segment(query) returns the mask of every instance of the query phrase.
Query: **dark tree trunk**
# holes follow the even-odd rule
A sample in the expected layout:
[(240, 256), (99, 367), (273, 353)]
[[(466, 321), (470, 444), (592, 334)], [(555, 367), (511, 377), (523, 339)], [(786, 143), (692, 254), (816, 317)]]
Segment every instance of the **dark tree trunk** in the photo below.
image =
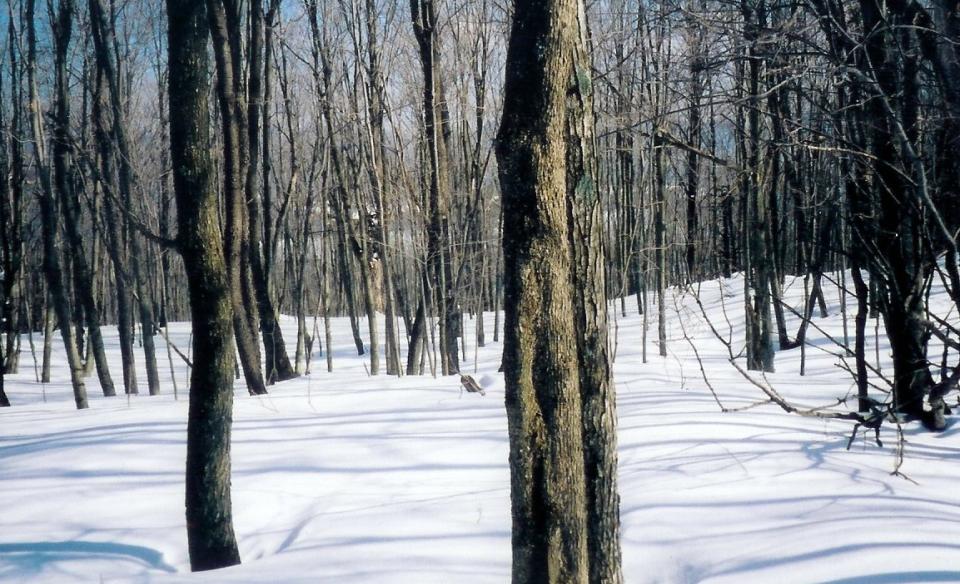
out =
[(691, 283), (697, 281), (699, 275), (697, 271), (697, 253), (699, 237), (699, 221), (697, 205), (700, 177), (700, 160), (699, 151), (701, 143), (701, 99), (703, 90), (701, 77), (704, 59), (701, 53), (702, 39), (697, 36), (694, 41), (693, 52), (690, 64), (690, 102), (688, 116), (688, 144), (690, 148), (687, 153), (686, 201), (687, 227), (687, 243), (686, 256), (688, 279)]
[(513, 582), (621, 582), (617, 507), (613, 396), (606, 350), (606, 309), (600, 209), (594, 188), (593, 130), (590, 66), (587, 56), (585, 10), (579, 0), (517, 1), (508, 52), (503, 117), (497, 143), (504, 216), (505, 340), (503, 360), (511, 451), (511, 492), (513, 519)]
[[(114, 272), (118, 336), (120, 346), (123, 382), (126, 394), (138, 394), (134, 347), (134, 326), (130, 292), (128, 284), (127, 259), (124, 242), (123, 217), (117, 209), (116, 192), (107, 196), (104, 202), (107, 224), (107, 239)], [(101, 8), (99, 0), (90, 0), (91, 26), (94, 36), (98, 64), (92, 109), (96, 141), (98, 145), (99, 170), (102, 187), (110, 190), (114, 173), (113, 133), (106, 114), (109, 106), (107, 95), (112, 88), (108, 86), (111, 66), (102, 64), (103, 60), (111, 59), (111, 50), (104, 37)]]
[(653, 140), (654, 194), (654, 257), (656, 281), (658, 316), (658, 348), (660, 356), (666, 357), (667, 353), (666, 328), (666, 310), (667, 260), (665, 210), (666, 181), (665, 168), (666, 146), (658, 131)]
[[(0, 344), (0, 407), (10, 407), (11, 404), (5, 391), (4, 381), (6, 373), (6, 366), (7, 356), (4, 344)], [(0, 300), (5, 301), (6, 297), (0, 299)]]
[[(21, 104), (19, 99), (20, 81), (14, 38), (14, 25), (12, 19), (9, 23), (9, 47), (11, 91), (11, 107), (10, 126), (6, 127), (5, 106), (0, 103), (0, 128), (9, 131), (9, 141), (0, 141), (0, 263), (3, 275), (0, 287), (0, 334), (6, 338), (0, 340), (0, 375), (17, 373), (20, 347), (19, 297), (17, 284), (21, 277), (24, 257), (23, 224), (23, 160), (21, 148), (20, 121)], [(10, 405), (4, 393), (0, 378), (0, 405)], [(2, 83), (0, 79), (0, 102), (3, 94)]]
[(920, 419), (924, 416), (923, 401), (933, 383), (927, 363), (927, 332), (924, 323), (924, 296), (922, 292), (926, 274), (931, 270), (920, 248), (920, 221), (915, 199), (909, 190), (917, 187), (908, 183), (900, 168), (909, 168), (895, 135), (897, 123), (912, 128), (911, 119), (893, 119), (894, 113), (884, 106), (884, 101), (898, 94), (903, 96), (904, 117), (909, 117), (910, 98), (917, 99), (904, 90), (913, 86), (908, 74), (902, 72), (904, 80), (898, 84), (898, 71), (892, 55), (894, 39), (888, 20), (880, 11), (881, 7), (869, 0), (861, 0), (860, 5), (864, 28), (866, 56), (863, 66), (877, 79), (866, 111), (870, 119), (871, 143), (875, 157), (876, 191), (878, 217), (874, 242), (882, 257), (873, 262), (871, 283), (878, 283), (878, 307), (883, 316), (892, 353), (894, 372), (893, 401), (897, 410)]
[[(263, 343), (267, 384), (290, 379), (298, 376), (291, 364), (270, 292), (269, 273), (271, 262), (269, 251), (272, 244), (269, 191), (270, 169), (268, 133), (269, 124), (270, 78), (273, 66), (270, 60), (272, 31), (279, 8), (278, 2), (273, 0), (269, 12), (264, 15), (260, 0), (256, 0), (250, 3), (250, 41), (248, 47), (248, 99), (247, 136), (249, 151), (245, 184), (250, 236), (249, 259)], [(263, 150), (263, 202), (258, 191), (258, 166), (261, 146)], [(259, 140), (261, 120), (263, 125), (263, 142)]]
[(868, 384), (865, 349), (866, 343), (866, 323), (869, 312), (868, 303), (869, 289), (863, 279), (859, 265), (855, 264), (851, 270), (851, 274), (854, 281), (858, 307), (857, 313), (855, 317), (855, 347), (854, 354), (856, 369), (856, 379), (858, 391), (858, 410), (862, 413), (870, 411), (870, 402), (868, 392)]
[[(10, 407), (11, 404), (5, 391), (4, 383), (5, 371), (0, 370), (0, 407)], [(0, 348), (0, 363), (5, 362), (6, 357), (4, 348)]]
[(437, 16), (434, 0), (410, 0), (414, 32), (418, 45), (424, 82), (423, 109), (429, 165), (429, 176), (428, 265), (430, 269), (438, 317), (441, 369), (444, 376), (459, 372), (459, 348), (457, 342), (460, 323), (460, 313), (454, 289), (449, 227), (450, 187), (448, 173), (447, 145), (443, 135), (447, 130), (444, 115), (444, 92), (440, 77)]
[(249, 265), (250, 251), (250, 237), (244, 187), (248, 158), (245, 121), (246, 116), (241, 77), (241, 21), (239, 5), (235, 0), (207, 0), (209, 27), (216, 61), (217, 77), (217, 93), (222, 124), (224, 149), (223, 188), (225, 200), (224, 250), (226, 255), (233, 309), (233, 319), (238, 353), (249, 393), (253, 395), (266, 393), (262, 372), (256, 319), (251, 313), (256, 307)]
[(768, 192), (760, 181), (761, 172), (760, 86), (761, 71), (763, 60), (759, 35), (765, 21), (765, 7), (762, 1), (756, 4), (748, 0), (742, 0), (741, 5), (744, 21), (748, 63), (747, 67), (748, 131), (746, 142), (748, 176), (745, 180), (744, 202), (745, 206), (746, 252), (749, 260), (746, 264), (747, 292), (745, 299), (748, 314), (747, 357), (748, 369), (769, 372), (774, 372), (774, 353), (772, 341), (771, 303), (772, 279), (776, 277), (768, 237), (770, 214)]
[(187, 530), (191, 567), (195, 572), (239, 564), (240, 559), (233, 528), (230, 489), (230, 437), (232, 417), (234, 353), (232, 338), (233, 320), (230, 281), (217, 216), (218, 205), (209, 150), (210, 145), (207, 95), (209, 90), (208, 26), (205, 3), (192, 0), (167, 0), (171, 156), (178, 213), (179, 243), (188, 279), (193, 327), (193, 350), (187, 444), (186, 485)]

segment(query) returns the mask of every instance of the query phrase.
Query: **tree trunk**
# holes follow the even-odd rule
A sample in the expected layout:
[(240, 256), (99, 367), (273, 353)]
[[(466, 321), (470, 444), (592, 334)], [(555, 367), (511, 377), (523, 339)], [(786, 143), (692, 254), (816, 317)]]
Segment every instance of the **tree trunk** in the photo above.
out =
[(771, 266), (773, 260), (767, 244), (767, 231), (770, 217), (767, 192), (761, 180), (762, 174), (760, 152), (760, 93), (759, 84), (763, 57), (760, 53), (758, 36), (765, 20), (762, 1), (755, 6), (749, 0), (743, 0), (741, 4), (745, 26), (744, 34), (747, 41), (748, 70), (747, 75), (748, 124), (746, 142), (748, 176), (745, 180), (745, 207), (746, 249), (749, 259), (746, 267), (748, 327), (747, 353), (748, 369), (774, 372), (774, 352), (772, 342), (771, 301), (772, 278), (776, 277)]
[(368, 111), (371, 161), (370, 172), (375, 194), (377, 217), (374, 228), (376, 250), (379, 260), (384, 309), (387, 375), (400, 375), (400, 353), (397, 327), (396, 302), (392, 277), (393, 267), (391, 242), (389, 238), (387, 199), (386, 160), (387, 150), (384, 138), (385, 96), (386, 92), (381, 63), (376, 10), (374, 0), (366, 0), (364, 5), (367, 36), (367, 46), (369, 90)]
[(614, 412), (606, 349), (606, 323), (599, 207), (595, 200), (590, 65), (587, 58), (585, 8), (579, 0), (517, 1), (508, 51), (503, 118), (497, 144), (504, 215), (505, 339), (503, 360), (511, 451), (511, 492), (513, 519), (513, 582), (620, 582), (617, 498), (614, 480), (616, 464), (611, 432)]
[[(42, 226), (43, 258), (44, 272), (56, 317), (59, 321), (67, 358), (76, 405), (78, 409), (88, 408), (86, 389), (83, 379), (83, 367), (71, 319), (72, 314), (61, 269), (61, 255), (57, 206), (47, 158), (40, 100), (36, 76), (35, 0), (27, 0), (25, 13), (28, 41), (27, 71), (28, 79), (29, 102), (35, 161), (41, 184), (39, 202)], [(54, 315), (48, 314), (45, 338), (44, 359), (44, 379), (49, 381), (49, 361), (46, 344), (52, 335)]]
[[(269, 193), (270, 188), (269, 131), (269, 110), (272, 66), (271, 59), (272, 31), (278, 11), (278, 3), (274, 0), (265, 17), (260, 0), (255, 0), (249, 5), (250, 23), (250, 42), (248, 48), (248, 99), (247, 134), (249, 157), (246, 170), (245, 197), (248, 212), (249, 248), (249, 259), (264, 350), (267, 384), (294, 378), (298, 375), (291, 365), (270, 292), (269, 273), (271, 262), (268, 252), (272, 244)], [(258, 191), (258, 166), (261, 146), (263, 150), (263, 204)], [(261, 143), (261, 118), (263, 139)]]
[(236, 0), (207, 0), (209, 27), (216, 61), (217, 77), (217, 92), (223, 132), (224, 153), (223, 186), (225, 202), (224, 250), (226, 255), (233, 309), (233, 319), (238, 353), (249, 393), (253, 395), (266, 393), (262, 372), (256, 319), (251, 313), (256, 307), (250, 276), (250, 237), (245, 200), (245, 168), (249, 164), (245, 128), (245, 110), (241, 77), (240, 14)]
[(654, 256), (656, 280), (658, 319), (658, 345), (659, 355), (664, 358), (667, 354), (666, 325), (666, 299), (667, 269), (666, 228), (664, 216), (666, 204), (665, 199), (666, 182), (664, 162), (666, 156), (664, 140), (659, 136), (659, 130), (653, 141), (654, 191)]
[(234, 353), (232, 339), (233, 321), (230, 278), (218, 225), (218, 205), (209, 150), (207, 34), (209, 30), (204, 3), (191, 0), (167, 0), (169, 30), (168, 42), (171, 156), (178, 212), (179, 242), (187, 274), (190, 293), (194, 343), (187, 439), (186, 492), (187, 530), (191, 567), (195, 572), (239, 564), (240, 559), (233, 528), (230, 489), (230, 436), (232, 416)]
[[(112, 196), (107, 196), (104, 202), (107, 230), (108, 247), (113, 265), (118, 335), (121, 355), (122, 373), (125, 394), (138, 394), (133, 335), (134, 325), (130, 302), (131, 296), (128, 286), (128, 276), (125, 269), (126, 259), (123, 232), (123, 218), (116, 208), (117, 204)], [(99, 170), (102, 188), (108, 189), (113, 187), (109, 184), (114, 174), (114, 155), (112, 145), (112, 132), (106, 116), (107, 69), (99, 65), (95, 85), (92, 111), (95, 130), (95, 137), (99, 147)], [(109, 50), (105, 44), (101, 50), (102, 33), (97, 23), (98, 17), (96, 11), (99, 1), (91, 0), (92, 29), (97, 40), (97, 50), (98, 56), (104, 50), (109, 57)]]
[[(133, 196), (135, 187), (135, 174), (132, 164), (132, 156), (127, 131), (127, 123), (121, 97), (121, 83), (119, 77), (119, 63), (114, 63), (114, 55), (119, 56), (113, 27), (114, 19), (109, 17), (102, 0), (90, 0), (89, 5), (90, 18), (94, 41), (98, 73), (104, 77), (112, 111), (112, 142), (100, 147), (105, 152), (111, 148), (116, 151), (117, 183), (121, 202), (129, 212), (136, 212)], [(159, 394), (159, 380), (154, 339), (155, 333), (155, 322), (153, 292), (144, 273), (143, 265), (147, 260), (139, 233), (133, 232), (129, 238), (131, 276), (137, 293), (137, 300), (142, 330), (142, 342), (150, 396)], [(106, 173), (102, 179), (109, 181), (113, 179), (112, 175)]]
[[(14, 39), (14, 25), (12, 19), (9, 23), (9, 46), (12, 111), (9, 128), (5, 124), (5, 109), (0, 102), (0, 128), (9, 129), (9, 141), (0, 141), (0, 195), (0, 269), (3, 273), (0, 291), (0, 344), (0, 375), (17, 373), (19, 361), (20, 311), (19, 282), (23, 272), (24, 247), (23, 234), (23, 160), (21, 148), (20, 119), (21, 104), (19, 99), (20, 81)], [(0, 386), (0, 405), (9, 404)], [(3, 95), (2, 82), (0, 82), (0, 96)]]
[(424, 81), (423, 100), (423, 110), (429, 166), (429, 178), (428, 265), (430, 269), (438, 317), (441, 370), (443, 375), (449, 375), (459, 372), (459, 348), (457, 343), (460, 315), (454, 289), (449, 229), (449, 205), (450, 193), (446, 144), (443, 135), (445, 122), (442, 114), (444, 94), (437, 62), (439, 58), (437, 16), (434, 0), (410, 0), (414, 32), (418, 45)]
[(701, 98), (703, 91), (701, 76), (703, 68), (702, 41), (699, 31), (693, 43), (690, 65), (690, 103), (688, 115), (688, 144), (690, 148), (687, 153), (686, 202), (687, 238), (686, 258), (688, 277), (688, 281), (692, 283), (698, 280), (697, 259), (699, 220), (697, 207), (700, 173), (700, 160), (699, 151), (701, 143)]
[[(82, 307), (88, 329), (90, 348), (95, 360), (99, 380), (105, 397), (116, 395), (105, 353), (100, 327), (100, 313), (93, 291), (93, 277), (85, 255), (83, 241), (80, 231), (80, 205), (74, 189), (72, 178), (73, 164), (70, 150), (72, 142), (70, 127), (70, 100), (67, 73), (68, 52), (72, 34), (73, 6), (72, 0), (61, 0), (53, 25), (55, 56), (55, 107), (53, 141), (54, 186), (59, 198), (64, 219), (63, 224), (70, 248), (69, 252), (76, 280), (77, 306)], [(69, 326), (64, 321), (60, 326)]]
[(608, 346), (608, 315), (605, 284), (605, 258), (602, 208), (596, 186), (597, 166), (595, 151), (595, 128), (591, 61), (588, 50), (589, 32), (582, 0), (578, 4), (573, 70), (568, 78), (566, 122), (567, 142), (566, 165), (566, 197), (571, 221), (568, 246), (573, 252), (573, 287), (579, 379), (582, 408), (587, 504), (587, 542), (589, 561), (589, 580), (594, 583), (617, 584), (623, 582), (621, 567), (619, 498), (617, 487), (617, 448), (615, 395)]

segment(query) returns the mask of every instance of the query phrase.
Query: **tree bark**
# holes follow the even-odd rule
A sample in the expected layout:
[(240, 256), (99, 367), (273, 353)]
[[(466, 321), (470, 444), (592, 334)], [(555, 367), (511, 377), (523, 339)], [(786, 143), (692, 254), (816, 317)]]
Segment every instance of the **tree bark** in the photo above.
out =
[(589, 561), (589, 581), (593, 583), (616, 584), (623, 582), (621, 566), (619, 498), (617, 487), (617, 447), (615, 394), (608, 345), (608, 312), (606, 298), (603, 212), (596, 185), (597, 170), (593, 92), (588, 41), (589, 34), (584, 5), (580, 0), (577, 4), (577, 36), (573, 42), (574, 54), (573, 72), (568, 79), (566, 122), (566, 197), (571, 221), (568, 246), (573, 252), (573, 289), (580, 390), (582, 406), (587, 505), (587, 542)]
[(510, 444), (514, 582), (621, 582), (615, 478), (615, 442), (611, 442), (614, 409), (606, 348), (606, 314), (599, 209), (594, 188), (592, 108), (584, 6), (579, 0), (517, 1), (508, 51), (503, 118), (496, 147), (503, 198), (504, 304), (506, 318), (503, 363)]
[(245, 169), (249, 163), (245, 129), (245, 110), (241, 72), (240, 21), (239, 6), (235, 0), (207, 0), (209, 27), (216, 62), (217, 76), (217, 92), (223, 132), (224, 155), (223, 186), (225, 205), (224, 251), (226, 255), (233, 309), (233, 317), (236, 341), (245, 380), (251, 395), (266, 394), (262, 372), (256, 319), (250, 314), (251, 306), (256, 307), (250, 279), (249, 253), (250, 239), (244, 189)]
[(190, 293), (194, 343), (187, 439), (186, 490), (187, 530), (191, 567), (195, 572), (239, 564), (240, 559), (233, 528), (230, 488), (230, 435), (232, 419), (234, 352), (231, 283), (218, 224), (218, 205), (209, 150), (208, 90), (209, 86), (207, 43), (208, 25), (205, 3), (192, 0), (167, 0), (168, 20), (169, 86), (171, 156), (178, 213), (179, 244), (187, 274)]

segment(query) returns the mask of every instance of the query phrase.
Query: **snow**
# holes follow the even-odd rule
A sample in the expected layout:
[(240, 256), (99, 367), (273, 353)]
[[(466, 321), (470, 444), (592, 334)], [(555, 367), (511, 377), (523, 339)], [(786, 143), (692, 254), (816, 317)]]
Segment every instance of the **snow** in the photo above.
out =
[[(30, 353), (23, 354), (20, 373), (6, 378), (13, 407), (0, 411), (0, 583), (342, 582), (347, 583), (501, 583), (510, 581), (510, 530), (508, 448), (498, 342), (479, 349), (475, 371), (471, 344), (464, 368), (486, 389), (486, 397), (462, 391), (458, 377), (369, 377), (354, 351), (346, 319), (334, 321), (334, 373), (327, 373), (323, 357), (315, 354), (312, 375), (271, 387), (269, 396), (249, 397), (238, 382), (233, 439), (233, 502), (242, 566), (191, 575), (187, 558), (183, 506), (187, 371), (174, 354), (180, 400), (175, 400), (164, 353), (160, 353), (164, 395), (102, 398), (94, 375), (87, 380), (92, 408), (75, 411), (58, 335), (53, 383), (35, 384)], [(674, 290), (668, 298), (667, 358), (657, 356), (656, 313), (651, 305), (647, 364), (642, 363), (642, 320), (631, 297), (627, 317), (616, 313), (615, 331), (624, 571), (628, 582), (828, 582), (849, 584), (960, 581), (960, 448), (956, 422), (941, 434), (926, 433), (916, 423), (904, 424), (903, 477), (891, 475), (897, 461), (897, 426), (884, 426), (882, 448), (862, 432), (847, 451), (852, 423), (790, 416), (771, 404), (723, 414), (707, 386), (684, 330), (696, 347), (719, 400), (730, 409), (762, 401), (762, 392), (728, 364), (725, 346), (716, 340), (690, 294)], [(765, 378), (790, 401), (806, 406), (832, 406), (855, 391), (850, 375), (837, 366), (839, 349), (811, 327), (806, 376), (799, 377), (800, 349), (776, 353), (777, 372)], [(703, 283), (699, 292), (708, 317), (722, 335), (731, 335), (736, 353), (742, 346), (742, 279)], [(830, 317), (814, 322), (835, 338), (844, 338), (836, 288), (826, 286)], [(115, 380), (121, 373), (115, 328), (105, 328)], [(176, 324), (170, 338), (184, 350), (189, 344), (189, 324)], [(786, 292), (795, 306), (801, 306), (802, 281), (795, 281)], [(947, 299), (937, 290), (932, 303), (945, 311)], [(854, 300), (848, 297), (849, 332), (853, 333)], [(486, 337), (492, 339), (493, 314), (486, 314)], [(295, 339), (293, 320), (286, 320), (288, 342)]]

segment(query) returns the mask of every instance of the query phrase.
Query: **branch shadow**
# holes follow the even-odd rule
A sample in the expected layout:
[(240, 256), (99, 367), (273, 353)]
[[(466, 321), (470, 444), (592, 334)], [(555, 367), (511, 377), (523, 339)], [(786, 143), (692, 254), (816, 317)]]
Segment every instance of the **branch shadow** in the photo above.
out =
[(20, 581), (28, 574), (37, 574), (61, 561), (81, 559), (104, 559), (134, 561), (150, 568), (168, 573), (175, 573), (176, 569), (166, 562), (162, 553), (154, 549), (142, 546), (105, 542), (67, 540), (65, 541), (40, 542), (0, 543), (0, 560), (7, 565), (0, 573), (3, 577), (13, 578), (5, 581)]

